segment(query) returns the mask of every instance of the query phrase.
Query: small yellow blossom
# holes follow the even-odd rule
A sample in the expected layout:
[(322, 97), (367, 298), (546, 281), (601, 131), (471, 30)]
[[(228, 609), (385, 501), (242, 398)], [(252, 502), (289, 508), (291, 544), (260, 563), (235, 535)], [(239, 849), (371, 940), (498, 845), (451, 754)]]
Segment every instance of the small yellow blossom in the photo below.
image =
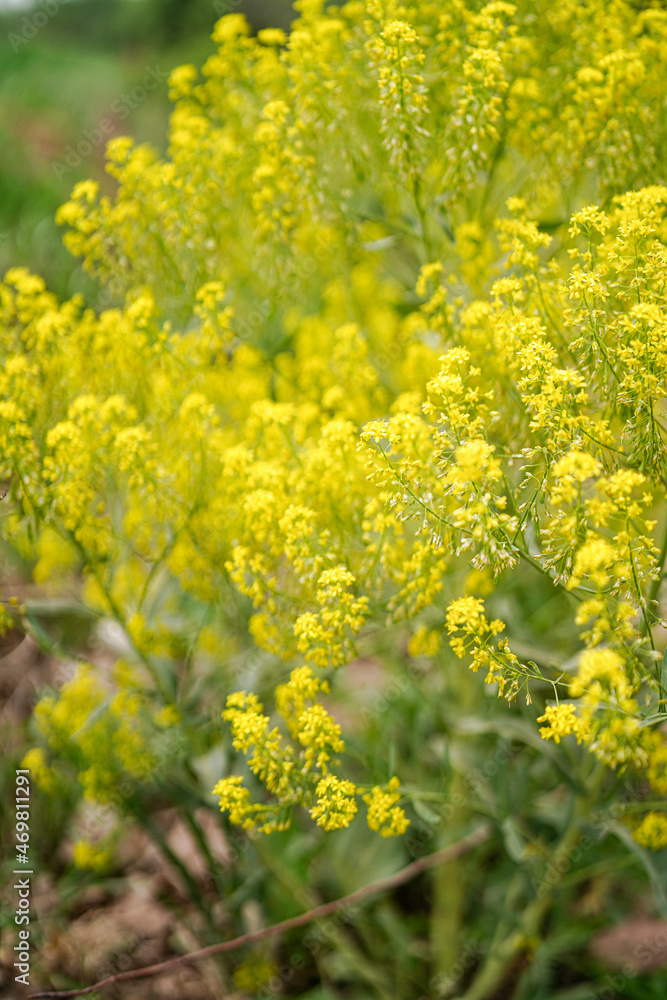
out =
[(77, 840), (73, 846), (73, 862), (79, 869), (101, 872), (108, 868), (113, 859), (113, 853), (109, 848), (83, 840)]
[(385, 788), (378, 786), (374, 786), (370, 794), (364, 796), (364, 801), (368, 806), (367, 822), (370, 829), (378, 832), (384, 837), (402, 835), (407, 829), (409, 822), (403, 809), (397, 805), (401, 798), (400, 787), (400, 780), (396, 777), (392, 777)]
[(358, 808), (355, 798), (356, 789), (353, 783), (347, 780), (342, 780), (332, 775), (327, 775), (318, 782), (315, 791), (317, 799), (316, 805), (310, 809), (310, 815), (316, 820), (317, 824), (327, 830), (334, 830), (347, 827), (356, 813)]
[(658, 794), (667, 795), (667, 743), (663, 743), (650, 753), (647, 774), (648, 779), (652, 787)]
[(663, 813), (653, 811), (648, 813), (643, 819), (641, 823), (633, 832), (633, 837), (638, 844), (650, 850), (656, 851), (667, 848), (667, 816)]
[(544, 715), (538, 717), (537, 722), (544, 722), (548, 724), (540, 728), (540, 733), (544, 739), (553, 739), (555, 743), (559, 743), (563, 737), (574, 734), (579, 744), (587, 737), (587, 727), (585, 722), (577, 713), (576, 707), (571, 704), (560, 704), (556, 706), (546, 706)]

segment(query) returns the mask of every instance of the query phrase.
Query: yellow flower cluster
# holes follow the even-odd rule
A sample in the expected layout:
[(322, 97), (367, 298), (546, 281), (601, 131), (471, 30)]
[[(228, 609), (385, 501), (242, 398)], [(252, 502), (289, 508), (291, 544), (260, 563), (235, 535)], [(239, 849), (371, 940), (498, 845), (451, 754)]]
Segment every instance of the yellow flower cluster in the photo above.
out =
[(21, 763), (21, 767), (29, 770), (32, 778), (37, 786), (43, 791), (49, 794), (55, 794), (57, 790), (57, 777), (55, 771), (50, 767), (44, 750), (40, 747), (32, 747), (24, 756)]
[(333, 775), (327, 775), (318, 782), (315, 791), (317, 798), (317, 804), (311, 811), (311, 815), (321, 827), (327, 830), (333, 830), (347, 827), (357, 811), (357, 804), (354, 798), (356, 791), (354, 784), (347, 780), (342, 780)]
[(667, 848), (667, 816), (663, 813), (653, 811), (648, 813), (644, 818), (641, 823), (633, 832), (634, 839), (642, 846), (655, 851)]
[(428, 630), (425, 625), (420, 625), (416, 631), (411, 637), (408, 643), (408, 654), (413, 657), (422, 656), (433, 657), (437, 654), (441, 647), (441, 638), (438, 630)]
[(234, 970), (233, 977), (234, 982), (240, 991), (251, 993), (257, 991), (271, 982), (272, 978), (279, 974), (279, 967), (274, 963), (264, 960), (259, 960), (255, 957), (251, 960), (242, 963)]
[(0, 601), (0, 638), (5, 636), (10, 629), (17, 627), (20, 623), (16, 617), (25, 613), (25, 606), (20, 603), (17, 597), (9, 597), (6, 602)]
[(488, 622), (484, 613), (484, 602), (480, 599), (469, 596), (454, 600), (448, 607), (446, 620), (447, 630), (450, 635), (459, 632), (463, 633), (450, 639), (450, 645), (458, 657), (463, 658), (471, 648), (473, 652), (473, 670), (477, 671), (479, 667), (488, 664), (490, 654), (484, 651), (485, 642), (505, 629), (505, 623), (499, 620)]
[(414, 186), (416, 179), (415, 153), (421, 144), (420, 137), (429, 136), (423, 125), (428, 110), (425, 94), (424, 80), (419, 71), (425, 60), (424, 54), (419, 47), (417, 33), (411, 25), (403, 21), (392, 18), (383, 22), (378, 34), (374, 34), (365, 45), (378, 78), (379, 102), (382, 111), (381, 130), (390, 165), (395, 168), (406, 186)]
[[(277, 727), (270, 729), (270, 723), (255, 695), (237, 692), (229, 696), (223, 718), (231, 725), (233, 747), (249, 755), (248, 767), (274, 797), (275, 802), (253, 803), (241, 776), (234, 775), (221, 779), (212, 791), (219, 799), (220, 810), (228, 813), (231, 823), (249, 829), (257, 828), (266, 834), (290, 826), (292, 809), (298, 805), (305, 807), (317, 824), (327, 830), (341, 829), (349, 825), (358, 809), (356, 798), (362, 791), (350, 781), (336, 775), (332, 770), (338, 763), (334, 756), (345, 750), (340, 727), (316, 699), (319, 693), (329, 693), (329, 684), (314, 675), (308, 666), (302, 666), (291, 673), (289, 681), (276, 689), (276, 707), (290, 734), (292, 743), (285, 741)], [(394, 804), (402, 797), (396, 790), (401, 782), (393, 777), (385, 795), (378, 786), (365, 801), (370, 803), (368, 822), (370, 829), (381, 831), (384, 836), (404, 833), (409, 822), (402, 809)]]
[(537, 721), (548, 723), (540, 729), (540, 733), (544, 739), (553, 739), (555, 743), (560, 743), (562, 738), (572, 734), (576, 736), (577, 742), (581, 743), (586, 735), (586, 722), (577, 715), (576, 707), (571, 704), (560, 704), (555, 706), (547, 705), (543, 716), (538, 717)]
[(307, 660), (320, 667), (340, 666), (352, 659), (354, 648), (348, 634), (354, 635), (362, 628), (368, 607), (368, 598), (362, 597), (355, 599), (347, 588), (354, 585), (356, 579), (343, 565), (322, 572), (317, 581), (316, 599), (320, 610), (316, 613), (307, 612), (298, 617), (294, 625), (294, 633), (297, 640), (297, 647)]
[[(310, 666), (346, 668), (374, 630), (420, 615), (411, 653), (432, 656), (438, 645), (432, 622), (443, 619), (457, 657), (468, 654), (507, 698), (572, 682), (571, 701), (544, 709), (545, 738), (576, 736), (608, 766), (633, 767), (665, 792), (665, 682), (660, 660), (665, 523), (667, 356), (667, 189), (660, 184), (667, 120), (660, 112), (667, 81), (667, 14), (653, 5), (491, 0), (487, 3), (372, 0), (331, 5), (303, 0), (288, 37), (276, 30), (253, 36), (243, 15), (230, 13), (214, 26), (215, 51), (200, 69), (181, 66), (169, 79), (174, 106), (165, 154), (118, 136), (106, 149), (114, 194), (89, 181), (78, 184), (59, 213), (67, 245), (104, 289), (107, 306), (55, 299), (37, 276), (15, 267), (0, 282), (0, 481), (7, 484), (2, 534), (44, 588), (69, 589), (111, 630), (140, 683), (88, 668), (38, 705), (35, 725), (51, 751), (35, 766), (47, 786), (52, 757), (67, 753), (87, 794), (104, 802), (124, 775), (136, 782), (154, 772), (160, 741), (187, 724), (198, 748), (203, 707), (232, 689), (230, 675), (251, 648), (262, 683), (280, 658), (293, 673), (275, 701), (292, 737), (288, 744), (251, 694), (232, 696), (225, 712), (235, 743), (278, 804), (256, 808), (234, 775), (217, 786), (223, 804), (237, 820), (275, 829), (297, 803), (334, 828), (350, 818), (355, 797), (334, 765), (343, 737), (321, 704)], [(518, 661), (480, 596), (512, 623), (516, 593), (541, 578), (553, 594), (574, 675)], [(391, 790), (376, 794), (377, 815), (396, 809)], [(383, 818), (378, 828), (400, 829), (399, 819)]]
[(160, 730), (177, 723), (177, 712), (172, 704), (153, 712), (148, 698), (142, 690), (139, 679), (119, 661), (115, 684), (104, 683), (90, 664), (79, 665), (73, 678), (62, 685), (56, 695), (45, 695), (35, 706), (34, 718), (38, 730), (50, 750), (50, 761), (41, 746), (30, 749), (24, 759), (24, 766), (33, 769), (37, 784), (46, 791), (55, 792), (64, 776), (63, 767), (74, 766), (85, 798), (94, 802), (123, 807), (119, 786), (123, 781), (129, 794), (128, 781), (134, 786), (154, 779), (166, 765), (171, 754), (166, 751)]
[(472, 656), (471, 669), (476, 672), (482, 667), (487, 671), (485, 680), (487, 684), (498, 684), (498, 695), (504, 697), (509, 701), (515, 698), (521, 691), (525, 691), (527, 704), (531, 702), (529, 680), (543, 680), (540, 670), (533, 663), (527, 664), (521, 663), (516, 655), (512, 652), (506, 639), (500, 639), (496, 646), (492, 642), (493, 638), (505, 629), (505, 623), (498, 619), (488, 621), (485, 614), (485, 605), (483, 599), (467, 596), (454, 600), (449, 604), (446, 614), (446, 626), (450, 639), (450, 645), (457, 657), (461, 659), (468, 655)]
[(400, 790), (400, 780), (394, 776), (388, 783), (385, 791), (379, 786), (374, 786), (370, 794), (364, 796), (364, 801), (368, 806), (368, 824), (371, 829), (377, 831), (384, 837), (402, 835), (406, 830), (409, 823), (402, 808), (396, 804), (401, 800)]
[(73, 846), (73, 860), (76, 867), (85, 870), (101, 872), (107, 869), (113, 860), (113, 852), (107, 847), (84, 840), (77, 840)]

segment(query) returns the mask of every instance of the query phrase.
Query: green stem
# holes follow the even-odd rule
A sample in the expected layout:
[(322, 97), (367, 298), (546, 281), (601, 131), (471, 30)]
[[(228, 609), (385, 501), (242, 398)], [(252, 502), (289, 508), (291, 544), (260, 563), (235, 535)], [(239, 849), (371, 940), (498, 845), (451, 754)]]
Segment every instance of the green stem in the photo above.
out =
[[(653, 649), (655, 649), (649, 617), (649, 610), (654, 619), (653, 607), (658, 598), (667, 558), (667, 521), (666, 521), (662, 544), (658, 560), (658, 575), (652, 583), (647, 596), (643, 602), (642, 607), (644, 622), (642, 629), (642, 636), (648, 633)], [(661, 702), (665, 699), (665, 691), (663, 691), (660, 665), (656, 663), (656, 670), (658, 685), (658, 696)], [(661, 703), (658, 709), (659, 713), (667, 713), (667, 705)]]
[(647, 603), (652, 606), (657, 599), (667, 558), (667, 522), (666, 520), (663, 539), (660, 553), (658, 559), (658, 564), (659, 572), (657, 577), (652, 583), (647, 596)]
[[(120, 626), (138, 657), (148, 670), (166, 704), (168, 704), (173, 700), (173, 696), (166, 688), (159, 673), (150, 659), (137, 645), (128, 631), (126, 620), (107, 586), (105, 585), (96, 562), (88, 560), (98, 585), (107, 601), (113, 617)], [(85, 550), (80, 546), (81, 551), (85, 554)]]
[(213, 938), (216, 934), (216, 929), (208, 906), (204, 903), (202, 887), (196, 881), (187, 867), (169, 846), (162, 832), (150, 815), (137, 806), (133, 811), (138, 821), (149, 834), (164, 856), (179, 873), (184, 883), (190, 900), (203, 916), (208, 930)]
[[(331, 930), (331, 921), (326, 922), (326, 933), (332, 946), (342, 953), (350, 964), (366, 982), (373, 986), (383, 1000), (394, 1000), (394, 995), (384, 970), (369, 962), (350, 934), (341, 925)], [(298, 904), (312, 909), (318, 905), (319, 901), (311, 889), (304, 886), (288, 869), (282, 862), (277, 862), (264, 841), (260, 838), (254, 842), (255, 849), (266, 867)]]
[[(486, 1000), (496, 994), (507, 974), (512, 962), (523, 946), (526, 940), (537, 935), (545, 917), (549, 911), (558, 885), (548, 886), (526, 907), (518, 924), (497, 946), (492, 948), (467, 991), (458, 1000)], [(579, 799), (572, 811), (572, 815), (555, 853), (567, 856), (574, 848), (579, 837), (579, 824), (588, 812), (591, 804), (595, 803), (607, 770), (599, 763), (594, 770), (588, 795)]]
[(217, 866), (209, 845), (208, 841), (197, 821), (189, 809), (185, 808), (182, 812), (195, 840), (199, 846), (208, 865), (211, 878), (215, 884), (216, 891), (222, 899), (222, 892), (217, 873)]
[(421, 201), (421, 190), (418, 178), (414, 180), (413, 196), (420, 224), (421, 238), (425, 253), (426, 259), (425, 263), (433, 262), (433, 249), (427, 232), (426, 219), (426, 214)]
[[(429, 933), (435, 974), (445, 974), (455, 963), (460, 952), (465, 928), (466, 872), (460, 860), (454, 860), (437, 868), (432, 875), (432, 902)], [(469, 670), (454, 672), (448, 687), (448, 694), (464, 715), (472, 710), (477, 702), (479, 691), (477, 680)], [(448, 797), (459, 803), (459, 797), (464, 800), (467, 784), (463, 773), (456, 768), (448, 785)], [(456, 825), (465, 826), (469, 820), (470, 808), (462, 801), (457, 808)], [(452, 757), (460, 751), (465, 738), (451, 734), (450, 738)]]

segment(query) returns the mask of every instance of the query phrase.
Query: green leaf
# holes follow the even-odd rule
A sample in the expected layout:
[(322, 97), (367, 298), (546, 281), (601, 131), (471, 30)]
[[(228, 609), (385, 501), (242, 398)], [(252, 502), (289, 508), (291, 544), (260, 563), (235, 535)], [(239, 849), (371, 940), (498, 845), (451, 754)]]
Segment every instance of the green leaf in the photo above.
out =
[(649, 878), (656, 903), (662, 915), (667, 919), (667, 897), (662, 878), (655, 865), (650, 853), (640, 846), (633, 838), (629, 830), (618, 823), (611, 823), (608, 830), (613, 834), (639, 858)]
[(440, 816), (422, 800), (418, 796), (410, 800), (413, 808), (417, 815), (428, 824), (438, 829), (442, 821)]
[(505, 845), (508, 854), (515, 863), (522, 863), (525, 858), (525, 846), (524, 841), (514, 820), (508, 816), (502, 821), (501, 828)]
[(665, 713), (653, 713), (646, 717), (639, 723), (638, 728), (644, 728), (666, 722), (665, 721)]
[(450, 721), (452, 728), (461, 732), (471, 734), (484, 733), (496, 733), (507, 740), (524, 743), (545, 757), (559, 770), (570, 785), (578, 794), (585, 794), (586, 789), (568, 765), (568, 761), (559, 748), (541, 737), (537, 727), (523, 720), (509, 717), (485, 720), (469, 716)]

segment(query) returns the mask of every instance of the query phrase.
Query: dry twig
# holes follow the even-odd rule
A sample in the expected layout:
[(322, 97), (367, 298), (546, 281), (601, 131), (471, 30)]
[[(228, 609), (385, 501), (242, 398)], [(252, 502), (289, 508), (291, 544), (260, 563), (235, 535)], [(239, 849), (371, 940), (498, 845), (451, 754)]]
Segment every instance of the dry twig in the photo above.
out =
[(480, 827), (458, 842), (413, 862), (393, 875), (369, 884), (348, 895), (324, 904), (274, 925), (149, 966), (118, 973), (87, 987), (63, 991), (49, 991), (32, 994), (29, 1000), (63, 1000), (92, 993), (116, 983), (155, 975), (177, 966), (194, 962), (243, 947), (273, 936), (279, 935), (327, 916), (352, 904), (359, 903), (373, 895), (389, 891), (405, 883), (428, 869), (451, 861), (484, 842), (491, 834), (487, 825)]

